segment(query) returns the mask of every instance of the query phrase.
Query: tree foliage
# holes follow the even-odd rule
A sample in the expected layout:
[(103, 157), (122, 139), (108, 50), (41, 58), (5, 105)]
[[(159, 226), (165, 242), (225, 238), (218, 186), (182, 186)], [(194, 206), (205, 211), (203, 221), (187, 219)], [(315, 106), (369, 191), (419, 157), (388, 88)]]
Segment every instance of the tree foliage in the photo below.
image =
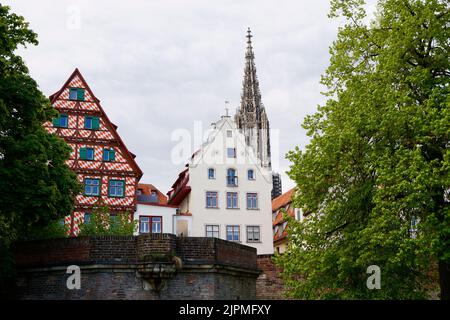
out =
[(50, 102), (39, 89), (37, 83), (30, 77), (29, 72), (22, 58), (15, 51), (20, 47), (29, 44), (38, 45), (37, 37), (22, 17), (10, 12), (9, 7), (0, 4), (0, 245), (5, 250), (11, 241), (27, 237), (34, 228), (41, 228), (54, 223), (72, 211), (74, 198), (80, 189), (76, 176), (64, 162), (69, 158), (71, 149), (62, 139), (47, 132), (41, 125), (57, 115)]
[[(379, 0), (375, 17), (369, 24), (362, 0), (332, 0), (330, 17), (344, 19), (345, 23), (339, 29), (337, 40), (332, 44), (330, 64), (321, 81), (327, 88), (325, 105), (318, 107), (318, 111), (305, 119), (303, 125), (311, 139), (305, 150), (296, 149), (287, 154), (292, 164), (288, 174), (298, 184), (293, 203), (311, 214), (303, 222), (289, 221), (289, 248), (286, 254), (276, 259), (284, 269), (284, 277), (296, 298), (393, 299), (424, 298), (433, 287), (434, 271), (439, 270), (442, 298), (449, 298), (450, 249), (450, 216), (449, 199), (450, 177), (450, 60), (450, 8), (447, 0)], [(366, 287), (367, 269), (371, 264), (381, 267), (381, 290), (370, 290)], [(418, 221), (417, 226), (412, 226), (411, 221)]]
[(137, 228), (137, 222), (131, 218), (130, 214), (126, 212), (121, 212), (114, 215), (110, 215), (108, 206), (104, 206), (94, 209), (90, 216), (90, 221), (82, 224), (80, 227), (80, 232), (79, 236), (87, 236), (110, 235), (133, 235)]

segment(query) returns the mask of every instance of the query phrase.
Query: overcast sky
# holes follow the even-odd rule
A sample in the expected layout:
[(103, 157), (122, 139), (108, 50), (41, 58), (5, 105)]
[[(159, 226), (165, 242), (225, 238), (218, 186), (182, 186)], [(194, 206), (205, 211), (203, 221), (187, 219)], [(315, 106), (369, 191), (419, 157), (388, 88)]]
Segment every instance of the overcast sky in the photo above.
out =
[(137, 155), (136, 159), (144, 174), (141, 182), (151, 183), (166, 193), (184, 165), (171, 163), (171, 150), (177, 143), (170, 140), (174, 129), (183, 128), (193, 131), (195, 121), (201, 121), (205, 129), (224, 114), (225, 100), (229, 100), (232, 115), (239, 104), (243, 75), (247, 27), (252, 29), (256, 65), (262, 97), (272, 129), (279, 129), (279, 155), (279, 170), (282, 174), (283, 192), (294, 186), (285, 173), (290, 164), (283, 156), (297, 145), (303, 149), (309, 140), (300, 125), (307, 114), (313, 113), (318, 105), (324, 102), (319, 81), (329, 62), (329, 47), (337, 34), (338, 23), (327, 18), (329, 5), (327, 0), (268, 0), (202, 0), (127, 1), (47, 0), (34, 1), (24, 0), (2, 1), (11, 7), (13, 12), (24, 16), (38, 36), (39, 45), (19, 51), (44, 94), (49, 95), (59, 90), (73, 70), (78, 67), (109, 117), (118, 127), (118, 131), (130, 151)]

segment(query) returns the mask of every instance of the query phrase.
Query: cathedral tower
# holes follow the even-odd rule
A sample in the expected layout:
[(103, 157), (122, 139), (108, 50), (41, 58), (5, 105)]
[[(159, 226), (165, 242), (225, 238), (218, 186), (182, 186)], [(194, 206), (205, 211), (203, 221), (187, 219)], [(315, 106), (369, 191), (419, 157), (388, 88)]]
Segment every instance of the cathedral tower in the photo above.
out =
[[(253, 148), (262, 166), (271, 170), (270, 130), (268, 118), (263, 104), (261, 100), (261, 96), (258, 79), (256, 73), (256, 68), (254, 60), (254, 55), (251, 38), (252, 38), (250, 27), (247, 32), (247, 46), (245, 56), (245, 63), (243, 85), (241, 97), (241, 102), (235, 116), (235, 121), (239, 130), (244, 134), (247, 144)], [(273, 173), (273, 182), (272, 199), (282, 194), (281, 185), (281, 179), (279, 174)]]
[(248, 145), (252, 146), (263, 167), (271, 168), (270, 140), (269, 133), (269, 123), (264, 106), (261, 101), (261, 96), (258, 79), (257, 80), (256, 69), (254, 59), (254, 54), (251, 39), (252, 37), (250, 27), (247, 32), (247, 46), (245, 56), (245, 64), (243, 84), (241, 99), (241, 103), (236, 113), (235, 118), (238, 127), (245, 136), (246, 141)]

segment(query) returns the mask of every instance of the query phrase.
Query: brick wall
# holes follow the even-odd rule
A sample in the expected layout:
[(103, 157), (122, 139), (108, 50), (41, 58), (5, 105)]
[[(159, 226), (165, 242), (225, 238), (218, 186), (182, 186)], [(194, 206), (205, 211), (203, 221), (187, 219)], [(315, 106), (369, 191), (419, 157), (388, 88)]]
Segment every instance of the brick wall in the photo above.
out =
[(257, 260), (257, 266), (262, 272), (259, 276), (256, 282), (256, 298), (266, 300), (274, 300), (287, 299), (285, 295), (285, 288), (282, 280), (280, 276), (282, 270), (274, 264), (272, 259), (274, 255), (258, 255)]
[[(13, 247), (18, 273), (15, 290), (15, 298), (24, 299), (256, 299), (256, 278), (258, 277), (256, 249), (218, 239), (204, 238), (181, 238), (168, 234), (161, 235), (85, 237), (16, 243)], [(177, 266), (176, 270), (164, 281), (164, 285), (156, 291), (153, 282), (154, 273), (146, 274), (146, 270), (152, 270), (154, 266), (161, 267), (170, 266), (175, 255), (182, 260), (182, 267)], [(67, 290), (66, 282), (70, 274), (66, 273), (67, 267), (72, 264), (79, 265), (81, 270), (81, 290)]]

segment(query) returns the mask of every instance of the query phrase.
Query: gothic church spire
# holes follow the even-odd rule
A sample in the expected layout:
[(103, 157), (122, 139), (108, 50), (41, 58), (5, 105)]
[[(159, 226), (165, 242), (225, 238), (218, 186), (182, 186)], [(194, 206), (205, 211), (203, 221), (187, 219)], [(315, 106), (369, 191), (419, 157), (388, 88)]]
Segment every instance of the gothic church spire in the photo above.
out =
[(271, 167), (270, 152), (269, 127), (269, 123), (264, 106), (261, 101), (261, 96), (258, 79), (256, 74), (255, 57), (252, 44), (252, 35), (249, 27), (246, 34), (247, 44), (245, 55), (244, 77), (242, 87), (241, 102), (236, 114), (235, 119), (238, 127), (245, 135), (247, 144), (253, 148), (258, 158), (263, 166), (267, 167)]

